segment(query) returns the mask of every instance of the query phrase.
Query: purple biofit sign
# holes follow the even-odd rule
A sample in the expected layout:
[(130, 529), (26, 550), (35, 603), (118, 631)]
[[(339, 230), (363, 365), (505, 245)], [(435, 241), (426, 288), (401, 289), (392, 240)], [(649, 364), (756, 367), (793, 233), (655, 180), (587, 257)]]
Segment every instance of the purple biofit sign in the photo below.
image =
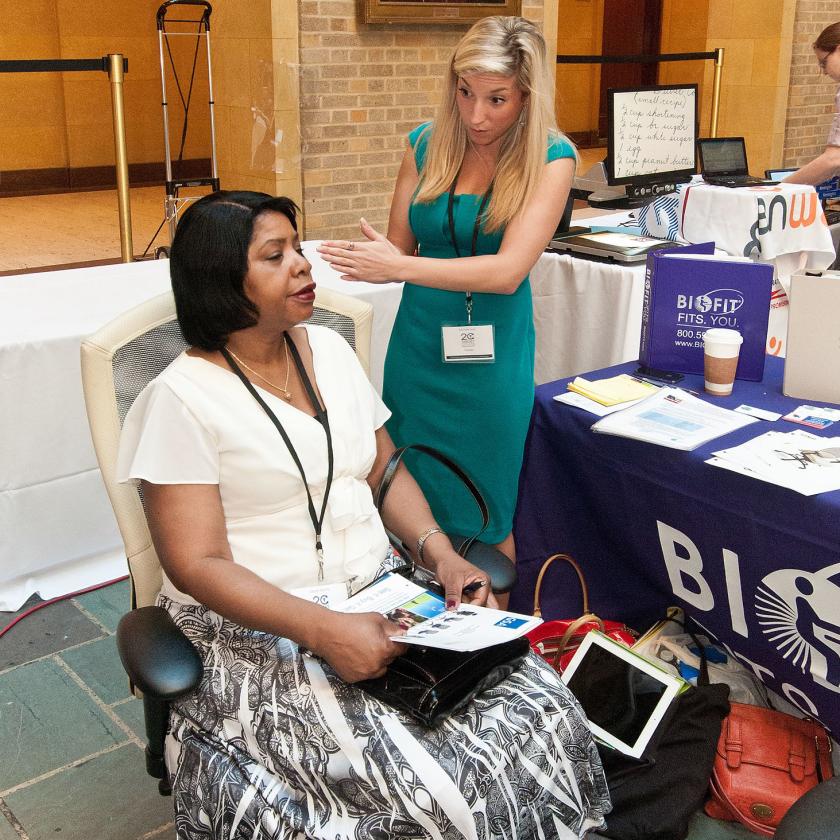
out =
[(725, 256), (715, 256), (713, 242), (650, 253), (647, 258), (639, 360), (641, 364), (654, 368), (689, 373), (703, 373), (703, 334), (709, 328), (737, 329), (743, 337), (736, 378), (757, 381), (762, 380), (773, 273), (771, 266)]

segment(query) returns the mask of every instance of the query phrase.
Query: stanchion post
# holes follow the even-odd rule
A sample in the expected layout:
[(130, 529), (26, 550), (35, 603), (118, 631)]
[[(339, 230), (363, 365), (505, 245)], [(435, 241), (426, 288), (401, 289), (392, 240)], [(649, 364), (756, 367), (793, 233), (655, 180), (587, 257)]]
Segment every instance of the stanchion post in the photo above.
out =
[(131, 262), (133, 258), (133, 250), (127, 154), (126, 149), (125, 117), (123, 93), (124, 63), (122, 54), (108, 54), (108, 73), (111, 85), (116, 167), (121, 251), (122, 262)]
[(713, 94), (711, 114), (710, 137), (716, 137), (717, 133), (720, 99), (720, 89), (722, 72), (724, 60), (724, 48), (715, 48), (715, 55), (714, 73), (713, 84)]

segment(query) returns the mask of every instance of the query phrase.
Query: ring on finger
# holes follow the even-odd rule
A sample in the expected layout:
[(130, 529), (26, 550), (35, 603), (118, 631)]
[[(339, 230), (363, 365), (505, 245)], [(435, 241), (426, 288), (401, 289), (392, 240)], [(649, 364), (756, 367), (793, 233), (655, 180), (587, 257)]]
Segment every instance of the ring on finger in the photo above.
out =
[(354, 244), (353, 242), (349, 242), (347, 245), (347, 250), (351, 250), (350, 251), (354, 250)]

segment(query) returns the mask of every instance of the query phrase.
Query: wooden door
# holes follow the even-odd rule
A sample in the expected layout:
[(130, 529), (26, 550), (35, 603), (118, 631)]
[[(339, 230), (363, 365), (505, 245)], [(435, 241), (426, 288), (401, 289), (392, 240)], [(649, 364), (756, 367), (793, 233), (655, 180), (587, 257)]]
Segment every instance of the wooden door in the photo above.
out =
[[(604, 0), (604, 12), (601, 55), (605, 56), (614, 55), (654, 55), (659, 53), (662, 10), (662, 0)], [(599, 118), (598, 131), (601, 144), (606, 144), (607, 126), (607, 89), (612, 88), (622, 88), (653, 85), (657, 84), (658, 72), (658, 63), (601, 64)]]

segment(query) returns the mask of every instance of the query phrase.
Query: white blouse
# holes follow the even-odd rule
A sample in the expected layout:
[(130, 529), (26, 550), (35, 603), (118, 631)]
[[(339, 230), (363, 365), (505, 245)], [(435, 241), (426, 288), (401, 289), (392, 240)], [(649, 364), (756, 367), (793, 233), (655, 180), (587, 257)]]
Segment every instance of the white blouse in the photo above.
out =
[[(235, 374), (206, 360), (183, 353), (141, 392), (125, 418), (116, 465), (119, 482), (143, 479), (156, 484), (218, 484), (233, 560), (285, 591), (319, 585), (315, 533), (301, 476), (279, 432)], [(352, 349), (340, 335), (325, 327), (306, 325), (317, 385), (328, 414), (334, 453), (334, 473), (322, 534), (325, 584), (365, 579), (377, 569), (388, 548), (388, 540), (365, 479), (376, 457), (375, 432), (391, 415), (365, 375)], [(328, 461), (325, 431), (320, 422), (265, 390), (257, 388), (293, 442), (305, 471), (316, 512), (320, 513), (326, 482)], [(164, 575), (163, 593), (181, 602), (196, 603), (188, 596), (178, 591)]]

